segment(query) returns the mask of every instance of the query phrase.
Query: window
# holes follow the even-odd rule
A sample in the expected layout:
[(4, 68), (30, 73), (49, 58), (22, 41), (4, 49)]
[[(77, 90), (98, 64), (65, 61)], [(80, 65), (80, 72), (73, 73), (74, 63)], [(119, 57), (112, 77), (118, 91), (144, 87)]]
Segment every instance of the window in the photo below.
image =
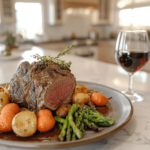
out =
[(126, 27), (138, 27), (136, 28), (146, 27), (150, 26), (150, 20), (147, 18), (149, 18), (150, 10), (150, 0), (118, 0), (117, 2), (117, 6), (119, 10), (119, 26)]
[(30, 2), (17, 2), (15, 3), (16, 15), (16, 27), (17, 33), (21, 34), (24, 38), (30, 39), (34, 39), (37, 34), (39, 35), (43, 34), (43, 24), (42, 11), (42, 7), (41, 3), (35, 2), (34, 3)]
[(150, 26), (150, 19), (147, 18), (149, 18), (150, 10), (150, 6), (146, 7), (144, 7), (129, 9), (123, 9), (119, 11), (119, 25), (122, 26), (127, 26), (142, 27)]

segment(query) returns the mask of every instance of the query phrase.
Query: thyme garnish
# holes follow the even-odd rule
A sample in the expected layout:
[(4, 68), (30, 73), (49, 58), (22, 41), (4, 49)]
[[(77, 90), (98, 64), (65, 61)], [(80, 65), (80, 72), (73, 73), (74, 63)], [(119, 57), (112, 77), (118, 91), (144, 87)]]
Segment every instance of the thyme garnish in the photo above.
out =
[(59, 57), (65, 55), (67, 51), (69, 51), (74, 45), (69, 46), (71, 47), (66, 47), (66, 49), (62, 52), (57, 55), (57, 57), (51, 57), (50, 55), (48, 56), (40, 56), (39, 54), (33, 55), (33, 58), (37, 58), (35, 59), (42, 61), (40, 62), (45, 62), (45, 66), (47, 63), (48, 62), (53, 62), (59, 65), (64, 66), (68, 68), (71, 66), (71, 61), (67, 62), (64, 61), (66, 60), (60, 60)]

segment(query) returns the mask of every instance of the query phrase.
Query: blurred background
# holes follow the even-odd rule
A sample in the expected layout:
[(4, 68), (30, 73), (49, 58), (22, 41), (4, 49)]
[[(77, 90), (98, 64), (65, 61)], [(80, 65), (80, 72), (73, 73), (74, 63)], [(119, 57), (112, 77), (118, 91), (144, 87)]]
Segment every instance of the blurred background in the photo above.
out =
[[(115, 60), (114, 55), (116, 40), (119, 31), (123, 29), (146, 29), (150, 34), (150, 22), (149, 18), (150, 10), (150, 0), (0, 0), (0, 59), (11, 55), (11, 51), (16, 50), (28, 50), (32, 48), (32, 46), (37, 46), (42, 48), (47, 49), (58, 51), (64, 50), (66, 46), (73, 44), (76, 46), (69, 52), (70, 54), (106, 62), (116, 64)], [(147, 65), (142, 69), (150, 72), (150, 65)]]

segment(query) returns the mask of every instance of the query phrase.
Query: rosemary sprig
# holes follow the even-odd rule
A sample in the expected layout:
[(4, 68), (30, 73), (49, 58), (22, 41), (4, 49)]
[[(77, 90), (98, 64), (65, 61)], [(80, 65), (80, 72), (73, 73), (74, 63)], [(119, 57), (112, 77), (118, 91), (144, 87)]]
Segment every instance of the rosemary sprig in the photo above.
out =
[(45, 66), (47, 63), (48, 62), (53, 62), (59, 65), (64, 66), (68, 68), (71, 66), (71, 61), (67, 62), (64, 61), (66, 60), (60, 60), (59, 57), (66, 54), (66, 52), (70, 50), (74, 45), (69, 46), (71, 47), (66, 47), (66, 49), (62, 52), (57, 55), (57, 57), (51, 57), (50, 54), (47, 58), (47, 56), (41, 56), (37, 54), (32, 56), (34, 57), (32, 58), (37, 58), (35, 59), (42, 61), (40, 62), (45, 62)]

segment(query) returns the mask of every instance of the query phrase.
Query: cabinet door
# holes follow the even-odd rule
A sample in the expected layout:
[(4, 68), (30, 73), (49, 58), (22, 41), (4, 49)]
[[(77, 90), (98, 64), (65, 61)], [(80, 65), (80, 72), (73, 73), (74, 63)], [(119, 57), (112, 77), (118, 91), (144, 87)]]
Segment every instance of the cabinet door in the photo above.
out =
[(16, 21), (15, 18), (15, 11), (14, 4), (14, 0), (0, 0), (0, 23), (14, 23)]
[(61, 25), (63, 22), (63, 6), (64, 0), (48, 0), (48, 12), (49, 20), (48, 18), (49, 25)]
[(114, 22), (114, 18), (115, 4), (115, 0), (98, 0), (98, 10), (95, 10), (94, 14), (93, 12), (93, 17), (92, 24), (95, 25), (104, 25), (113, 24)]

